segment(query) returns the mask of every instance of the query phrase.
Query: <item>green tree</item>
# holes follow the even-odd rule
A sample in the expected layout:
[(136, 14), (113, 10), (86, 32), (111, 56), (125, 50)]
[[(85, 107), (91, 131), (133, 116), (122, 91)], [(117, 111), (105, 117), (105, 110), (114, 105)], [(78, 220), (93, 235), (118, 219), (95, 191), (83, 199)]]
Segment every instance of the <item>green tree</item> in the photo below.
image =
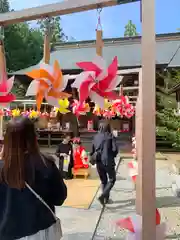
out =
[[(7, 68), (7, 72), (11, 72), (31, 66), (37, 64), (42, 59), (43, 55), (43, 36), (40, 30), (36, 29), (31, 29), (27, 23), (22, 23), (18, 24), (14, 24), (3, 28), (1, 28), (1, 39), (4, 35), (4, 43), (6, 58)], [(18, 98), (24, 96), (26, 91), (26, 87), (16, 79), (13, 87), (12, 92), (15, 93)], [(0, 13), (11, 11), (10, 6), (8, 0), (0, 0)]]
[(177, 107), (176, 99), (175, 94), (170, 95), (168, 94), (168, 90), (178, 83), (180, 83), (180, 71), (175, 70), (170, 72), (168, 71), (164, 72), (163, 74), (159, 74), (161, 78), (164, 78), (164, 86), (157, 86), (156, 101), (156, 132), (157, 138), (160, 138), (165, 141), (169, 141), (172, 145), (172, 147), (180, 149), (180, 116), (176, 116), (175, 112), (174, 111)]
[(10, 9), (10, 5), (8, 0), (0, 0), (0, 13), (4, 13), (9, 11)]
[(44, 19), (43, 20), (39, 20), (38, 23), (40, 27), (40, 29), (43, 35), (47, 32), (45, 31), (49, 31), (51, 44), (52, 49), (56, 43), (59, 42), (63, 41), (67, 41), (68, 38), (67, 37), (64, 33), (62, 28), (61, 27), (61, 19), (58, 15), (57, 17), (53, 17)]
[(7, 68), (8, 72), (10, 72), (25, 68), (36, 64), (42, 59), (43, 55), (43, 37), (40, 31), (36, 30), (30, 29), (28, 24), (26, 23), (21, 23), (19, 24), (11, 25), (10, 27), (6, 28), (4, 33), (5, 35), (5, 48), (6, 54)]
[(138, 36), (137, 29), (136, 30), (136, 26), (137, 25), (133, 24), (132, 20), (129, 20), (126, 26), (125, 25), (124, 37), (129, 37)]
[[(4, 31), (1, 31), (1, 34), (4, 34), (4, 42), (6, 55), (7, 67), (7, 72), (11, 72), (31, 66), (38, 63), (42, 58), (43, 54), (43, 37), (41, 31), (32, 29), (30, 27), (27, 23), (22, 23), (18, 24), (15, 24), (8, 26), (4, 28)], [(11, 11), (10, 7), (9, 2), (8, 0), (0, 0), (0, 13)]]

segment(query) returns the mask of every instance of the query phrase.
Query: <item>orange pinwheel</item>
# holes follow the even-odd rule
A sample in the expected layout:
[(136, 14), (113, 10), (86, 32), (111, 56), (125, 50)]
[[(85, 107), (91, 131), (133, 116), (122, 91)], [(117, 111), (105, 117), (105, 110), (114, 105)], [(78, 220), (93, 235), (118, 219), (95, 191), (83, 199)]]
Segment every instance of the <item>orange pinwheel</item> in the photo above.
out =
[(63, 91), (66, 87), (68, 82), (69, 76), (70, 75), (67, 75), (63, 76), (62, 72), (59, 65), (58, 61), (55, 61), (53, 67), (47, 64), (41, 64), (40, 68), (27, 73), (26, 75), (34, 79), (30, 84), (26, 93), (26, 96), (36, 96), (36, 103), (38, 111), (40, 111), (40, 108), (44, 98), (45, 98), (47, 102), (51, 105), (55, 107), (59, 106), (58, 100), (62, 98), (69, 98), (71, 95)]

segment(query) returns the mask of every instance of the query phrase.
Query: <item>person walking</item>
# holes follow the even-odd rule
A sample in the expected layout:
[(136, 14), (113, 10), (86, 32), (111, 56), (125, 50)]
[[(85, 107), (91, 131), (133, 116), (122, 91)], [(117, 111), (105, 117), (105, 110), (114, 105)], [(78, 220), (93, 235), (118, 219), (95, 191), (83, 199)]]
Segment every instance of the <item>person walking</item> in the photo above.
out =
[(110, 202), (110, 192), (115, 183), (116, 179), (115, 162), (115, 158), (118, 152), (116, 141), (112, 133), (111, 132), (111, 128), (109, 123), (102, 123), (100, 126), (99, 131), (95, 136), (93, 142), (91, 156), (95, 153), (96, 153), (96, 165), (98, 174), (101, 181), (102, 187), (102, 193), (98, 199), (102, 205), (103, 205)]
[(67, 188), (57, 167), (56, 166), (53, 157), (41, 154), (38, 144), (34, 125), (30, 119), (21, 118), (12, 120), (8, 123), (4, 139), (4, 147), (2, 157), (2, 161), (0, 161), (0, 240), (12, 240), (17, 239), (26, 240), (30, 239), (37, 240), (45, 239), (50, 240), (57, 239), (57, 234), (54, 228), (57, 219), (54, 214), (55, 210), (55, 206), (61, 206), (67, 197)]

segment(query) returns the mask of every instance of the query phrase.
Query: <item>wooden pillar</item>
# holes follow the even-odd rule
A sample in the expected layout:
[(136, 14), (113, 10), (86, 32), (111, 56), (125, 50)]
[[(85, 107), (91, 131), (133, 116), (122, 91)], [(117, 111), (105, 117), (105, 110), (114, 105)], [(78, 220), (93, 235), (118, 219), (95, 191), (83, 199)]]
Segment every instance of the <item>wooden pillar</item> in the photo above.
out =
[(101, 30), (96, 30), (96, 53), (98, 56), (102, 56), (103, 54), (103, 38), (102, 40), (103, 36), (103, 31)]
[(155, 0), (142, 0), (142, 42), (141, 40), (142, 48), (142, 73), (140, 70), (139, 79), (139, 95), (137, 103), (137, 115), (138, 121), (136, 125), (137, 148), (138, 162), (138, 170), (139, 170), (136, 189), (137, 193), (136, 202), (137, 209), (137, 213), (142, 215), (142, 240), (156, 240), (156, 230), (155, 211), (156, 207), (155, 192), (155, 143), (156, 145), (155, 136), (155, 113), (155, 57), (155, 20), (154, 22), (155, 14), (154, 15), (155, 7)]
[(50, 60), (50, 38), (48, 30), (45, 32), (44, 39), (44, 56), (43, 54), (44, 60), (43, 58), (44, 62), (44, 63), (49, 64)]
[[(7, 80), (6, 64), (5, 54), (4, 49), (4, 45), (2, 40), (0, 40), (0, 82), (2, 82), (3, 78), (6, 78)], [(3, 138), (3, 116), (0, 116), (0, 140), (4, 139)], [(1, 109), (3, 109), (1, 105), (0, 108)]]

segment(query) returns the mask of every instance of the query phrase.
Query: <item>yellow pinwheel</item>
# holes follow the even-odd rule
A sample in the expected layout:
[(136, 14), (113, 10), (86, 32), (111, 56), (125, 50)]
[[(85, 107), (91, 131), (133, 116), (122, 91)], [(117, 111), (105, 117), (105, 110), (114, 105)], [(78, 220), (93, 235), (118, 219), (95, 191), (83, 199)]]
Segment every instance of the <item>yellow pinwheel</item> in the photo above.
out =
[(112, 105), (110, 101), (107, 99), (105, 99), (104, 102), (104, 110), (108, 110), (111, 106)]
[(18, 109), (13, 109), (12, 112), (12, 116), (15, 117), (19, 117), (20, 115), (20, 110)]
[(101, 116), (101, 112), (102, 112), (99, 106), (96, 104), (94, 108), (93, 113), (98, 116)]
[(38, 118), (39, 116), (39, 112), (34, 110), (32, 110), (31, 112), (30, 110), (29, 117), (30, 118)]
[(59, 108), (56, 108), (57, 113), (58, 111), (62, 114), (65, 114), (71, 112), (68, 110), (69, 104), (69, 102), (67, 98), (65, 99), (59, 99), (58, 104), (59, 104)]

